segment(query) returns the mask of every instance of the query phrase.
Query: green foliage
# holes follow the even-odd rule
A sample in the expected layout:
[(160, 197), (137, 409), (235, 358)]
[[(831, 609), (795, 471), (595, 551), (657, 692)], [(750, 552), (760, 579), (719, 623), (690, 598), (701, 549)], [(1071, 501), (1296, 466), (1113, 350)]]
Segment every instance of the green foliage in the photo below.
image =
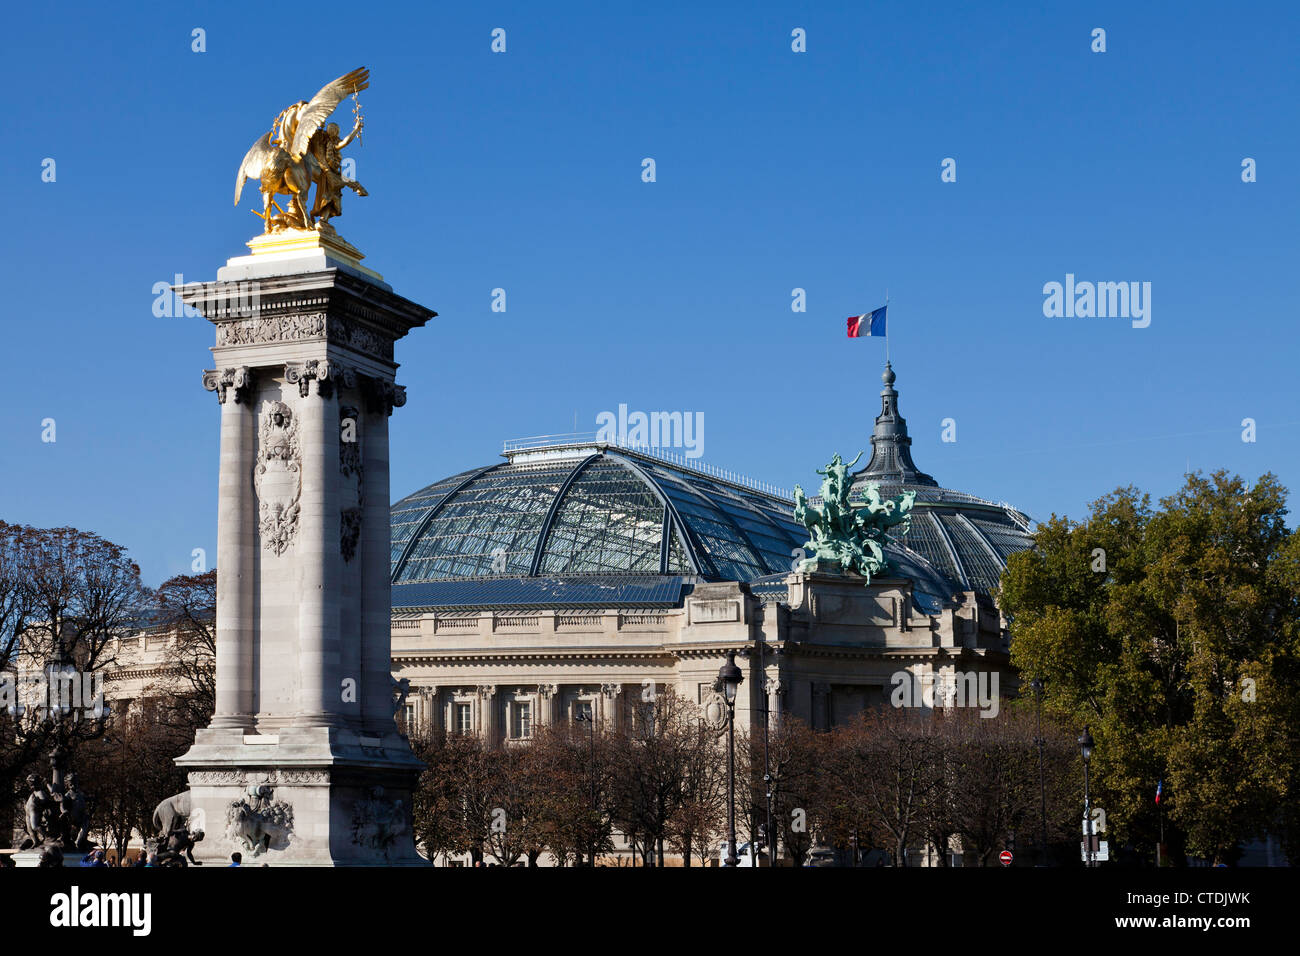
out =
[(1097, 803), (1105, 808), (1116, 840), (1154, 846), (1160, 826), (1153, 794), (1159, 780), (1165, 780), (1167, 839), (1209, 858), (1230, 859), (1237, 844), (1268, 828), (1281, 832), (1294, 849), (1294, 809), (1285, 798), (1297, 781), (1297, 652), (1300, 624), (1300, 545), (1285, 524), (1286, 490), (1267, 473), (1249, 488), (1240, 478), (1220, 471), (1211, 476), (1189, 475), (1184, 487), (1152, 508), (1148, 495), (1123, 487), (1093, 503), (1089, 517), (1078, 523), (1054, 515), (1036, 534), (1037, 550), (1012, 556), (1001, 583), (1000, 605), (1011, 621), (1012, 659), (1026, 677), (1045, 680), (1047, 709), (1079, 726), (1090, 724), (1098, 744), (1093, 763)]

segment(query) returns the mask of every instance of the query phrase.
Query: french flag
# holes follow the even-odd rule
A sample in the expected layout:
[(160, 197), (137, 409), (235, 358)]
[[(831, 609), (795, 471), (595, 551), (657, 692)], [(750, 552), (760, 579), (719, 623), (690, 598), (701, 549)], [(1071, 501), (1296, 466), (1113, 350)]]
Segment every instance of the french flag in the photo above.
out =
[(1155, 802), (1158, 806), (1161, 802), (1163, 793), (1163, 780), (1161, 779), (1158, 784), (1155, 796)]
[(886, 315), (887, 305), (868, 313), (847, 318), (847, 334), (849, 338), (885, 336), (886, 332)]

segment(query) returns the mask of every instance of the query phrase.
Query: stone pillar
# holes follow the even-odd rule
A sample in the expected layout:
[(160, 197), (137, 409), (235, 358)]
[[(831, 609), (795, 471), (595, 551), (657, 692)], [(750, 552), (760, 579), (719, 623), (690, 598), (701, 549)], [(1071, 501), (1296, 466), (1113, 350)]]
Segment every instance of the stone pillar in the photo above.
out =
[(818, 730), (831, 730), (830, 695), (830, 685), (825, 682), (812, 682), (812, 728)]
[(495, 701), (496, 685), (480, 685), (478, 691), (480, 710), (480, 725), (483, 740), (490, 746), (494, 745), (499, 741)]
[(602, 727), (606, 732), (615, 730), (619, 727), (620, 707), (620, 699), (623, 692), (623, 685), (619, 683), (604, 683), (601, 687), (600, 697), (602, 712)]
[(535, 722), (538, 727), (550, 727), (555, 725), (557, 721), (556, 714), (556, 708), (558, 701), (558, 685), (551, 683), (538, 684), (537, 693), (537, 712), (535, 716)]
[(339, 421), (337, 401), (327, 362), (313, 362), (285, 366), (286, 381), (299, 386), (299, 433), (302, 450), (302, 489), (300, 503), (298, 552), (300, 572), (298, 655), (300, 674), (295, 726), (333, 726), (340, 723), (341, 697), (339, 611), (340, 520), (338, 503)]
[(434, 735), (445, 731), (447, 726), (443, 718), (443, 709), (440, 704), (441, 691), (438, 686), (420, 688), (420, 695), (421, 706), (416, 718), (423, 724), (419, 729)]
[(784, 686), (780, 678), (767, 678), (765, 682), (767, 695), (767, 703), (769, 719), (769, 731), (774, 733), (780, 731), (783, 725), (782, 712)]
[(215, 637), (215, 712), (209, 727), (251, 729), (254, 708), (252, 672), (253, 650), (252, 558), (255, 553), (256, 504), (245, 488), (251, 482), (255, 453), (256, 428), (252, 408), (252, 372), (247, 366), (204, 372), (203, 387), (216, 392), (221, 406), (220, 456), (217, 540), (217, 583)]
[(367, 732), (383, 735), (392, 731), (391, 615), (392, 611), (390, 574), (391, 556), (389, 446), (389, 418), (393, 409), (405, 404), (405, 390), (382, 378), (368, 377), (362, 383), (364, 402), (362, 411), (363, 453), (362, 514), (358, 548), (361, 556), (361, 634), (360, 661), (362, 680), (362, 720)]
[[(333, 235), (289, 230), (250, 241), (253, 255), (232, 258), (212, 282), (191, 283), (174, 290), (216, 327), (215, 365), (203, 381), (222, 401), (218, 560), (216, 714), (177, 763), (188, 775), (193, 816), (209, 821), (207, 836), (195, 851), (202, 862), (217, 863), (239, 849), (247, 862), (295, 865), (419, 865), (409, 808), (421, 766), (391, 717), (387, 412), (402, 402), (395, 376), (394, 343), (437, 314), (396, 294), (380, 275), (360, 264), (360, 253)], [(358, 407), (360, 449), (341, 445), (340, 404)], [(269, 845), (257, 840), (259, 821), (281, 821)], [(357, 681), (355, 700), (343, 685), (348, 677)], [(244, 823), (227, 831), (223, 822), (236, 817)]]

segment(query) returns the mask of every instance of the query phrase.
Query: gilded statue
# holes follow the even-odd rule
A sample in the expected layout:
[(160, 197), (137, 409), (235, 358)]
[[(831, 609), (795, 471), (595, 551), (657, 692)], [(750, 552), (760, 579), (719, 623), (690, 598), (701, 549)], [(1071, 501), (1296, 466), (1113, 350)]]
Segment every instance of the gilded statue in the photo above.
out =
[[(253, 144), (236, 172), (235, 205), (239, 203), (245, 181), (258, 178), (263, 199), (264, 232), (269, 234), (293, 228), (333, 233), (329, 220), (340, 215), (343, 189), (351, 188), (360, 196), (368, 195), (362, 185), (343, 176), (341, 151), (359, 136), (365, 124), (358, 105), (354, 106), (355, 122), (350, 134), (341, 138), (339, 125), (325, 122), (349, 94), (356, 104), (356, 94), (368, 87), (369, 70), (360, 67), (326, 85), (309, 101), (298, 101), (279, 113), (268, 130)], [(317, 187), (313, 203), (307, 202), (311, 185)], [(280, 195), (289, 197), (284, 208), (275, 199)]]

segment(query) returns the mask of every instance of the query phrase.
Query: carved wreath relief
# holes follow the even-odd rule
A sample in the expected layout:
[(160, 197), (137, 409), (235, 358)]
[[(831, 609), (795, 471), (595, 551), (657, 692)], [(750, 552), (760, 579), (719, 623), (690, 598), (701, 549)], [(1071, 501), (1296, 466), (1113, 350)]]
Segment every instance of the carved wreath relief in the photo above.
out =
[(293, 410), (281, 401), (265, 401), (259, 419), (259, 441), (258, 458), (254, 473), (254, 484), (259, 506), (259, 527), (264, 547), (280, 556), (292, 542), (298, 529), (301, 491), (301, 453)]

